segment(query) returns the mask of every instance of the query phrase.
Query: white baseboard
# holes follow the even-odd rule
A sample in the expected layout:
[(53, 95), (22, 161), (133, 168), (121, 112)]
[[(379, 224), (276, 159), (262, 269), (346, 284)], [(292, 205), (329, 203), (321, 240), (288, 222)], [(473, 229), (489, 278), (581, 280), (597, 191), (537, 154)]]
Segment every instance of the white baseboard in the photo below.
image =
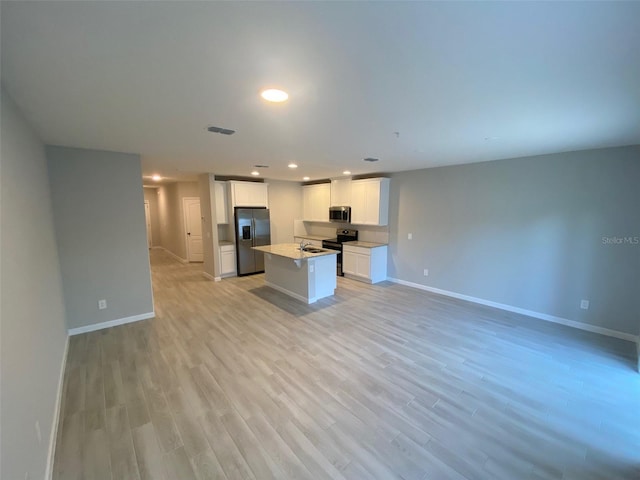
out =
[(395, 278), (389, 277), (386, 279), (392, 282), (426, 291), (491, 307), (551, 322), (560, 324), (574, 328), (634, 342), (638, 342), (640, 339), (637, 335), (592, 325), (547, 314), (487, 300), (436, 288)]
[(189, 264), (188, 259), (183, 258), (179, 256), (173, 252), (164, 247), (160, 246), (159, 247), (155, 247), (153, 248), (158, 248), (163, 250), (171, 256), (173, 257), (180, 262), (184, 264)]
[(210, 279), (208, 280), (216, 281), (216, 277), (208, 273), (203, 271), (202, 273), (205, 278)]
[(267, 281), (265, 281), (265, 285), (292, 297), (306, 304), (316, 303), (317, 299), (315, 298), (309, 298), (308, 301), (305, 297), (280, 286)]
[(220, 282), (222, 279), (222, 277), (214, 277), (214, 281), (216, 282)]
[(49, 447), (45, 477), (46, 480), (51, 480), (53, 477), (53, 468), (56, 444), (57, 440), (57, 434), (59, 426), (60, 413), (64, 382), (64, 376), (66, 368), (69, 343), (69, 336), (67, 335), (61, 363), (55, 406), (54, 407), (54, 416), (52, 424), (49, 442)]
[(147, 319), (155, 317), (155, 311), (151, 312), (132, 316), (113, 320), (74, 328), (68, 330), (69, 335), (71, 336), (94, 331), (112, 327)]

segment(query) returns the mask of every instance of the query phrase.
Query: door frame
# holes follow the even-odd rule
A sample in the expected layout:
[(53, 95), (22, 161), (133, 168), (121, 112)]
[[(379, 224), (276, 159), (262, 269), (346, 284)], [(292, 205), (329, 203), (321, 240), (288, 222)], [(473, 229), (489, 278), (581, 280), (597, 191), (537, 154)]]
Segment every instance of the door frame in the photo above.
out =
[[(191, 262), (190, 255), (189, 237), (188, 232), (187, 205), (187, 201), (197, 200), (200, 205), (200, 209), (202, 206), (200, 201), (200, 197), (182, 197), (183, 227), (183, 235), (185, 243), (186, 251), (186, 258), (187, 262)], [(198, 220), (202, 221), (202, 217)]]
[(152, 225), (150, 208), (150, 204), (149, 200), (144, 200), (145, 216), (145, 225), (147, 233), (148, 247), (150, 250), (153, 246), (152, 231)]

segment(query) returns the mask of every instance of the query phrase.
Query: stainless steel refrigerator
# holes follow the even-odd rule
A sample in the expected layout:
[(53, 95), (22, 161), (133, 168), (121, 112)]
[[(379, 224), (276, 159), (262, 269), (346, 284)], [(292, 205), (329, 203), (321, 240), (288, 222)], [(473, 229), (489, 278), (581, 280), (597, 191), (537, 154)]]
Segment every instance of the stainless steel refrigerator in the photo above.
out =
[(235, 224), (236, 238), (237, 274), (240, 276), (264, 272), (264, 256), (263, 252), (253, 250), (252, 247), (266, 245), (270, 245), (270, 229), (269, 210), (266, 208), (247, 208), (235, 207)]

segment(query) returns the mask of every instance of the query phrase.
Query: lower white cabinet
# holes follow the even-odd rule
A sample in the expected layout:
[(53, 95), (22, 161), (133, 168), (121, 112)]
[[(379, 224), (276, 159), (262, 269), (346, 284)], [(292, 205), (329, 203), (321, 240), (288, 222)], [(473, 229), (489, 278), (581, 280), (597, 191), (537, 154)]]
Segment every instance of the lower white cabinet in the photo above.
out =
[(369, 283), (376, 283), (386, 280), (387, 276), (387, 246), (381, 246), (370, 248), (351, 246), (343, 244), (342, 264), (343, 272), (346, 277)]
[(219, 248), (220, 276), (231, 276), (236, 274), (236, 264), (235, 245), (221, 245)]

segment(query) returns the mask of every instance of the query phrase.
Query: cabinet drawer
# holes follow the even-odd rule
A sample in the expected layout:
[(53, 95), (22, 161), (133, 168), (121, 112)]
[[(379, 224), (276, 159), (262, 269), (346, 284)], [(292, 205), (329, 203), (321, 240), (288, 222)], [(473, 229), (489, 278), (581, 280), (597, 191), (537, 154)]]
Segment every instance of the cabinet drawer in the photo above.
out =
[(362, 247), (351, 246), (347, 245), (343, 245), (343, 251), (346, 252), (354, 253), (362, 255), (371, 256), (371, 249)]

